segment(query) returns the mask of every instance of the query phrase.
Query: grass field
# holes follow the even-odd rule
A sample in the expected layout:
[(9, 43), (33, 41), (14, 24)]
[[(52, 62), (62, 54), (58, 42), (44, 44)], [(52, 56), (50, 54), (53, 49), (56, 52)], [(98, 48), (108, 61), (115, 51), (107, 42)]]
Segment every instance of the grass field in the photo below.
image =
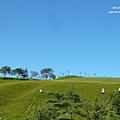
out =
[[(87, 98), (92, 103), (96, 97), (98, 98), (100, 102), (106, 101), (109, 97), (109, 96), (113, 91), (118, 89), (120, 84), (120, 79), (118, 78), (90, 78), (78, 77), (73, 77), (71, 78), (55, 80), (47, 80), (49, 81), (41, 80), (6, 80), (0, 79), (0, 115), (7, 116), (7, 117), (9, 120), (14, 119), (21, 119), (25, 118), (30, 115), (33, 110), (33, 108), (37, 107), (37, 106), (42, 104), (48, 99), (49, 99), (48, 93), (51, 91), (64, 92), (66, 92), (72, 88), (73, 88), (75, 92), (80, 93), (78, 94), (82, 97), (80, 98)], [(101, 89), (104, 88), (105, 88), (105, 94), (101, 94)], [(39, 90), (42, 89), (44, 93), (42, 94), (39, 93)]]

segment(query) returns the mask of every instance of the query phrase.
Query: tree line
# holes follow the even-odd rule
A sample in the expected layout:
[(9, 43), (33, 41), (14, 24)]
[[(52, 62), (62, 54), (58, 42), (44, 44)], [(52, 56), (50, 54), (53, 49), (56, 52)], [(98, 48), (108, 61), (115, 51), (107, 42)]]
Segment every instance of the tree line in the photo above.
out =
[[(24, 78), (28, 78), (29, 74), (28, 70), (26, 67), (25, 69), (19, 68), (11, 69), (11, 67), (9, 66), (3, 66), (2, 68), (1, 66), (0, 72), (4, 77), (4, 78), (8, 75), (16, 76), (17, 79), (21, 78), (26, 79)], [(34, 79), (38, 77), (39, 76), (39, 78), (47, 79), (46, 80), (49, 78), (50, 79), (55, 79), (56, 77), (56, 75), (52, 73), (54, 72), (52, 68), (45, 68), (39, 71), (41, 72), (39, 73), (36, 71), (30, 71), (30, 78)], [(41, 74), (41, 77), (39, 75)]]

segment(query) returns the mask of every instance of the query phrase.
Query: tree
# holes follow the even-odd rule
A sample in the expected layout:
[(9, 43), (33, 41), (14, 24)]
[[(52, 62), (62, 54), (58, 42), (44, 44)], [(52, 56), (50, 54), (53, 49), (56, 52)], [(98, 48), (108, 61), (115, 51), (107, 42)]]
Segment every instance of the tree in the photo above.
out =
[(86, 71), (85, 73), (84, 73), (86, 77), (87, 75)]
[(112, 106), (116, 114), (120, 116), (120, 91), (113, 91), (115, 92), (111, 95), (110, 99), (111, 99)]
[(68, 75), (70, 75), (70, 71), (68, 71)]
[(75, 119), (77, 115), (77, 119), (80, 116), (86, 116), (86, 114), (84, 108), (82, 106), (82, 102), (80, 97), (79, 94), (76, 93), (72, 90), (71, 90), (66, 93), (54, 92), (50, 92), (48, 95), (53, 97), (46, 102), (45, 106), (41, 107), (40, 108), (37, 112), (37, 116), (38, 120), (58, 120), (58, 118), (60, 119), (59, 117), (63, 116), (66, 117), (64, 116), (68, 117), (66, 116), (67, 114), (69, 118), (70, 116), (70, 119), (65, 118), (61, 118), (61, 119), (62, 120), (62, 119), (69, 120), (73, 120), (74, 117)]
[(21, 77), (24, 78), (28, 78), (28, 69), (26, 68), (24, 69), (23, 70), (23, 74), (21, 74)]
[(94, 73), (94, 76), (96, 76), (96, 73)]
[(28, 75), (28, 69), (26, 67), (24, 70), (23, 68), (23, 73), (24, 75)]
[(24, 74), (24, 70), (20, 68), (15, 68), (17, 69), (12, 70), (12, 73), (14, 76), (15, 74), (18, 80), (19, 77), (20, 76), (23, 74)]
[(30, 71), (31, 75), (31, 77), (35, 78), (36, 77), (40, 74), (39, 73), (35, 71)]
[(0, 74), (1, 72), (4, 76), (4, 79), (7, 74), (11, 74), (11, 68), (7, 66), (3, 66), (0, 70)]
[(45, 68), (41, 70), (40, 73), (41, 74), (43, 75), (41, 76), (47, 80), (49, 78), (51, 78), (51, 74), (52, 75), (54, 71), (50, 68)]
[(81, 75), (82, 73), (83, 72), (78, 73)]
[(50, 78), (55, 79), (56, 79), (56, 75), (55, 74), (51, 74)]

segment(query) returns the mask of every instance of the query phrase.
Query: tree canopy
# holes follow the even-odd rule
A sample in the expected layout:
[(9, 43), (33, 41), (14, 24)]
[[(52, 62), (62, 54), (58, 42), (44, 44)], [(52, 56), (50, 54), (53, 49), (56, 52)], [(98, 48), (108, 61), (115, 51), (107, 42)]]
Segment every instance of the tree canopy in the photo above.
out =
[[(14, 76), (18, 77), (17, 78), (17, 79), (21, 77), (21, 79), (24, 78), (22, 79), (27, 78), (28, 78), (29, 73), (27, 68), (24, 69), (20, 68), (11, 69), (9, 66), (4, 66), (0, 68), (0, 73), (5, 76), (3, 77), (5, 78), (7, 74), (12, 75), (10, 78), (12, 78)], [(41, 76), (39, 76), (39, 78), (43, 78), (47, 80), (48, 78), (51, 79), (55, 79), (56, 77), (56, 75), (52, 73), (55, 72), (51, 69), (53, 68), (45, 68), (40, 71)], [(38, 78), (39, 72), (35, 71), (30, 70), (32, 71), (30, 71), (31, 78)]]
[(35, 78), (36, 77), (40, 74), (39, 73), (35, 71), (30, 71), (31, 75), (31, 77)]
[(41, 74), (43, 75), (41, 76), (47, 80), (48, 78), (52, 78), (50, 77), (52, 76), (54, 71), (50, 68), (45, 68), (41, 70), (40, 73)]
[(7, 74), (11, 74), (11, 68), (7, 66), (3, 66), (0, 70), (0, 74), (1, 72), (4, 76), (4, 78)]
[(20, 75), (21, 76), (23, 73), (24, 75), (24, 70), (21, 68), (17, 68), (13, 70), (12, 69), (12, 73), (14, 76), (15, 74), (18, 79)]

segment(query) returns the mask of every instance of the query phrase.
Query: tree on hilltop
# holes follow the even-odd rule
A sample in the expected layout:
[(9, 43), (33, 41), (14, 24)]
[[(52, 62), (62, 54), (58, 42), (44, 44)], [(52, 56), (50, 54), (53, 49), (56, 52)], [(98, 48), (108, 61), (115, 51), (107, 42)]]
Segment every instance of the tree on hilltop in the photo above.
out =
[(40, 74), (38, 72), (34, 71), (30, 71), (31, 75), (31, 77), (35, 78)]
[(20, 76), (24, 78), (28, 77), (28, 69), (27, 68), (23, 69), (21, 68), (17, 68), (13, 70), (12, 69), (12, 73), (14, 76), (15, 74), (17, 78), (17, 80)]
[(26, 68), (24, 69), (23, 70), (23, 74), (20, 76), (23, 78), (28, 78), (28, 69)]
[(52, 78), (50, 77), (52, 76), (54, 71), (50, 68), (45, 68), (41, 70), (40, 73), (41, 74), (43, 75), (41, 76), (47, 80), (48, 78)]
[(13, 70), (12, 69), (12, 73), (14, 76), (15, 74), (18, 80), (19, 77), (20, 76), (24, 73), (23, 69), (19, 68), (17, 68)]
[(4, 79), (7, 74), (11, 74), (11, 68), (7, 66), (3, 66), (0, 70), (0, 73), (4, 75)]
[(55, 79), (56, 79), (56, 75), (55, 74), (51, 74), (50, 77), (50, 78)]

